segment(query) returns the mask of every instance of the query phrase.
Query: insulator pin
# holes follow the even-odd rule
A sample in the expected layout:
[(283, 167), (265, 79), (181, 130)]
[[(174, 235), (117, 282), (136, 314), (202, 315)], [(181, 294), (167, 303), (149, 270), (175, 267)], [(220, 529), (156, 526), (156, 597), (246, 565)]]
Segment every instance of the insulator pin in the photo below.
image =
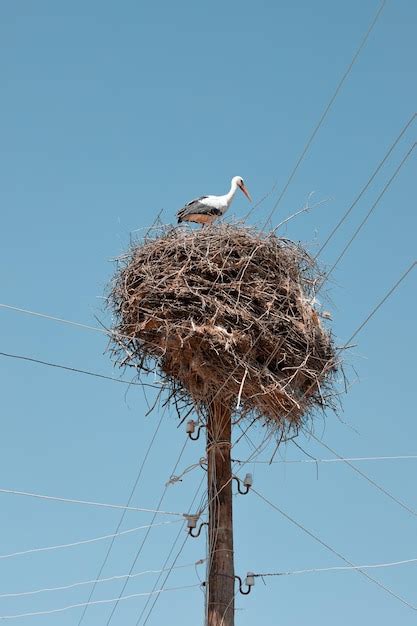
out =
[(196, 424), (194, 420), (192, 420), (192, 419), (188, 421), (186, 425), (186, 433), (188, 434), (192, 434), (195, 432), (195, 428)]
[(253, 483), (253, 477), (251, 473), (247, 473), (243, 481), (244, 486), (248, 488), (252, 487)]
[(187, 525), (188, 529), (192, 529), (196, 528), (198, 519), (199, 519), (199, 515), (186, 515), (187, 523)]

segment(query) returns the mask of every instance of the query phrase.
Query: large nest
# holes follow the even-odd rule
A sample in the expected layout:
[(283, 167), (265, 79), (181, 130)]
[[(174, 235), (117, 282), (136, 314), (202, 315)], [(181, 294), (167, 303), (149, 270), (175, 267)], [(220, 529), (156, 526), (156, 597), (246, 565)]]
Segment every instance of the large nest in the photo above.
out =
[(284, 433), (299, 427), (303, 418), (317, 408), (332, 404), (334, 375), (338, 366), (331, 334), (324, 325), (321, 312), (314, 307), (315, 292), (323, 277), (303, 247), (272, 233), (265, 234), (244, 226), (223, 224), (197, 230), (186, 228), (163, 228), (132, 246), (129, 252), (118, 260), (118, 269), (111, 287), (109, 301), (114, 317), (114, 325), (111, 337), (113, 354), (119, 364), (158, 373), (177, 401), (191, 401), (203, 415), (215, 399), (243, 416), (250, 414), (282, 429)]

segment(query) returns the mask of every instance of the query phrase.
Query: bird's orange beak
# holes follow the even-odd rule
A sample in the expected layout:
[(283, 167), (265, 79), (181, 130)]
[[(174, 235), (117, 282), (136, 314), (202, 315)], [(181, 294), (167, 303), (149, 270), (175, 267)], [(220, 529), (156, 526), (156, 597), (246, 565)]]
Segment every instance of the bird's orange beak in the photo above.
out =
[(250, 202), (252, 202), (252, 199), (249, 193), (249, 192), (243, 183), (240, 185), (239, 186), (240, 188), (242, 192), (243, 192)]

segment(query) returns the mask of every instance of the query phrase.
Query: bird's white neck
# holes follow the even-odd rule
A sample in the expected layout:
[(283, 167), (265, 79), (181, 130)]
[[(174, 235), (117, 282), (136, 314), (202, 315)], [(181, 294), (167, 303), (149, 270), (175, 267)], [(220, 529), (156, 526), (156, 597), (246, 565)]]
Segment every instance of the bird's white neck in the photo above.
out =
[(236, 181), (232, 180), (231, 186), (229, 191), (225, 196), (226, 201), (228, 206), (230, 205), (238, 188)]

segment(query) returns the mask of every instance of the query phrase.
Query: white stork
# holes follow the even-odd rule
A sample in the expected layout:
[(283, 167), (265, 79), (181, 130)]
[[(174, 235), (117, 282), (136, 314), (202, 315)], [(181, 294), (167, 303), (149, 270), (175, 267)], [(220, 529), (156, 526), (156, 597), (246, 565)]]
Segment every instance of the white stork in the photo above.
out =
[(242, 179), (239, 175), (232, 178), (230, 190), (227, 194), (219, 196), (214, 195), (202, 196), (191, 201), (178, 211), (177, 215), (179, 223), (187, 221), (199, 223), (203, 225), (210, 224), (219, 217), (223, 216), (231, 204), (238, 187), (243, 192), (250, 201), (252, 201), (251, 197)]

